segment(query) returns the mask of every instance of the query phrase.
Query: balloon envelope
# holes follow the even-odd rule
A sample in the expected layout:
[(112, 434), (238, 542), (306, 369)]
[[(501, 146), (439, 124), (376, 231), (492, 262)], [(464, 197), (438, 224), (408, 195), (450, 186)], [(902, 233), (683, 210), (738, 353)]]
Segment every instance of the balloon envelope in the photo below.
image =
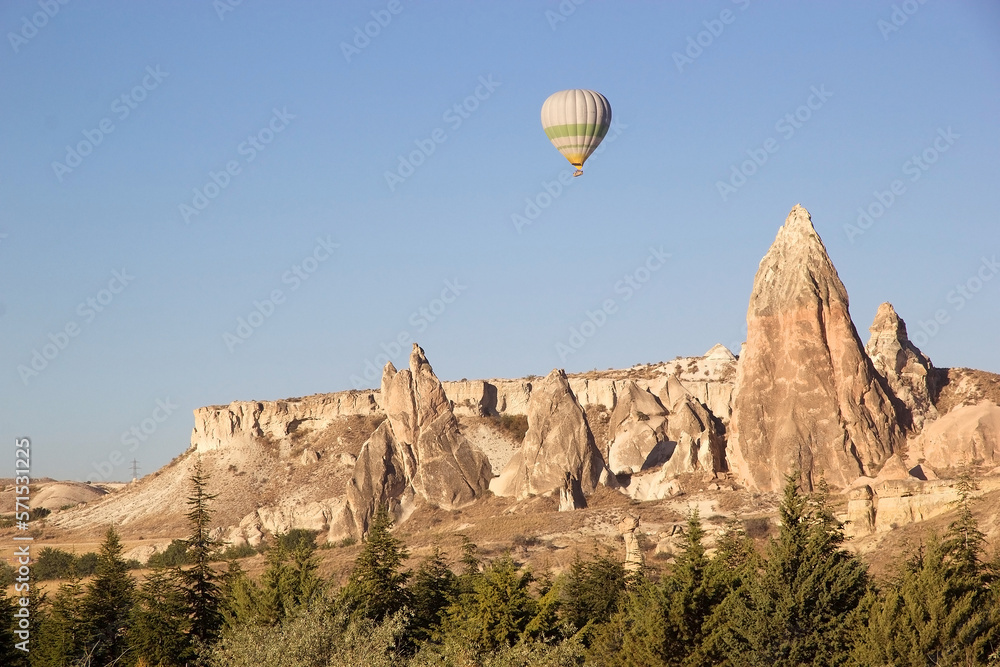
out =
[(549, 139), (577, 170), (575, 176), (581, 175), (583, 164), (599, 145), (608, 131), (612, 115), (610, 104), (604, 96), (596, 91), (580, 89), (572, 89), (557, 92), (548, 97), (543, 104), (541, 111), (542, 126)]

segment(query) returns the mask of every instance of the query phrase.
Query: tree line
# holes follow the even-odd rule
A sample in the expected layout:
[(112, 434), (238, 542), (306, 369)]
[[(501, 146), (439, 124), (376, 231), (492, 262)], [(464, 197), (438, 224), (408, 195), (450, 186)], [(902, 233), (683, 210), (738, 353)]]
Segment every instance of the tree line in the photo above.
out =
[[(557, 578), (518, 565), (509, 553), (486, 561), (466, 538), (458, 562), (450, 562), (437, 546), (414, 570), (403, 569), (409, 555), (406, 545), (391, 532), (392, 521), (384, 507), (377, 512), (346, 584), (341, 587), (319, 575), (314, 537), (303, 530), (269, 545), (265, 572), (254, 580), (233, 559), (224, 573), (211, 566), (221, 547), (209, 535), (211, 495), (200, 464), (192, 475), (187, 517), (192, 530), (182, 556), (155, 568), (140, 585), (130, 574), (117, 533), (109, 528), (97, 558), (93, 579), (84, 586), (77, 577), (63, 584), (50, 596), (33, 593), (34, 623), (30, 655), (14, 650), (13, 626), (0, 628), (0, 664), (21, 667), (177, 666), (242, 667), (536, 667), (650, 667), (844, 665), (861, 667), (1000, 665), (1000, 561), (985, 558), (985, 538), (971, 513), (971, 483), (960, 483), (959, 513), (943, 536), (935, 536), (897, 563), (892, 578), (876, 582), (861, 559), (843, 548), (843, 528), (831, 512), (825, 490), (805, 495), (789, 477), (781, 503), (779, 532), (761, 547), (732, 521), (710, 556), (704, 545), (704, 532), (697, 511), (688, 516), (683, 549), (665, 573), (629, 572), (611, 553), (578, 558)], [(12, 619), (14, 600), (2, 597), (0, 618)]]

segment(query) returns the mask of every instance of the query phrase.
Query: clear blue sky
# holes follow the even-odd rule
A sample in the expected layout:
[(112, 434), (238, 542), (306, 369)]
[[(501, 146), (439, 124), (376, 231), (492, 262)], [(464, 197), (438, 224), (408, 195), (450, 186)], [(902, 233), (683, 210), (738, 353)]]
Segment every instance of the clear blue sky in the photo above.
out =
[[(794, 203), (807, 207), (852, 297), (852, 314), (863, 340), (879, 302), (891, 300), (914, 332), (929, 322), (922, 346), (936, 364), (1000, 371), (1000, 275), (981, 261), (1000, 255), (998, 184), (1000, 145), (1000, 12), (995, 2), (943, 2), (888, 2), (606, 2), (551, 2), (244, 2), (219, 15), (221, 2), (51, 2), (49, 18), (38, 1), (12, 0), (0, 6), (0, 123), (0, 436), (10, 452), (16, 435), (34, 439), (33, 474), (88, 480), (116, 450), (149, 473), (186, 449), (197, 406), (345, 390), (364, 379), (366, 361), (381, 367), (382, 343), (416, 337), (442, 379), (505, 377), (616, 367), (699, 354), (718, 342), (738, 350), (756, 266)], [(611, 101), (618, 134), (570, 185), (557, 185), (569, 166), (544, 137), (539, 106), (552, 91), (575, 87), (599, 90)], [(896, 182), (897, 195), (858, 235), (846, 228)], [(419, 143), (435, 148), (405, 179), (386, 181)], [(591, 337), (570, 340), (591, 311), (602, 326), (584, 327)], [(46, 347), (50, 358), (36, 375), (23, 372)], [(121, 436), (144, 422), (151, 435), (123, 443)], [(240, 338), (239, 317), (259, 325)], [(535, 216), (519, 233), (511, 216)], [(128, 478), (124, 463), (110, 477)], [(610, 299), (612, 314), (595, 314)]]

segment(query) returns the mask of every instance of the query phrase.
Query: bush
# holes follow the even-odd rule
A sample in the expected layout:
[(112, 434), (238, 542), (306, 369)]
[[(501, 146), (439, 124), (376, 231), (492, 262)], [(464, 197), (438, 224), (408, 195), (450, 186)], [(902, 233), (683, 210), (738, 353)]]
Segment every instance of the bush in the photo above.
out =
[(316, 539), (318, 531), (297, 528), (293, 528), (286, 533), (282, 533), (275, 536), (275, 542), (287, 551), (292, 552), (296, 550), (303, 542), (309, 549), (316, 549)]
[(258, 547), (253, 547), (248, 544), (236, 545), (231, 545), (219, 554), (218, 559), (222, 561), (227, 561), (254, 556), (260, 553), (265, 549), (263, 543)]
[(757, 517), (755, 518), (748, 518), (743, 521), (746, 534), (749, 538), (759, 539), (767, 537), (772, 534), (772, 529), (770, 521), (765, 517)]
[(542, 541), (537, 537), (532, 535), (528, 536), (521, 534), (519, 534), (512, 537), (511, 542), (514, 547), (531, 547), (539, 545)]
[(96, 571), (98, 563), (98, 555), (93, 552), (88, 552), (77, 557), (75, 562), (76, 574), (81, 577), (85, 577), (93, 575)]
[(40, 551), (32, 569), (32, 573), (37, 580), (62, 579), (70, 578), (77, 573), (76, 565), (77, 557), (66, 551), (49, 547), (44, 547)]
[(516, 415), (504, 414), (493, 418), (495, 425), (501, 430), (507, 433), (513, 437), (519, 442), (523, 440), (528, 429), (528, 423), (526, 415)]
[(187, 542), (179, 539), (175, 539), (170, 544), (165, 551), (154, 555), (148, 559), (147, 566), (153, 568), (170, 568), (189, 564)]
[(15, 583), (16, 569), (5, 561), (0, 561), (0, 592)]

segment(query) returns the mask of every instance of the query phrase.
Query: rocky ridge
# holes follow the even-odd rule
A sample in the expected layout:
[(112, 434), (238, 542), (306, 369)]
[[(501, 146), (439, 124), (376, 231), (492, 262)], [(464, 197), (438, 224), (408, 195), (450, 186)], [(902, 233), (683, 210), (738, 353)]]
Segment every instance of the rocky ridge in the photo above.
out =
[[(585, 507), (589, 496), (622, 492), (634, 500), (700, 504), (703, 493), (776, 492), (788, 472), (799, 470), (807, 487), (822, 476), (836, 489), (846, 491), (848, 530), (860, 540), (874, 539), (905, 523), (925, 520), (949, 509), (954, 496), (954, 470), (971, 466), (989, 480), (999, 473), (1000, 439), (1000, 376), (964, 369), (939, 369), (907, 339), (905, 324), (888, 302), (879, 308), (864, 347), (850, 318), (846, 292), (805, 209), (794, 207), (758, 269), (748, 313), (748, 340), (739, 359), (719, 344), (703, 355), (621, 369), (568, 374), (557, 369), (544, 378), (438, 381), (421, 349), (415, 346), (406, 370), (386, 365), (380, 388), (274, 401), (243, 401), (196, 410), (190, 450), (177, 463), (82, 508), (54, 512), (52, 525), (73, 529), (113, 520), (125, 529), (153, 533), (169, 505), (180, 518), (190, 463), (198, 456), (224, 485), (216, 533), (231, 543), (258, 543), (266, 536), (297, 527), (321, 531), (331, 543), (363, 534), (376, 505), (387, 504), (400, 522), (422, 507), (458, 510), (492, 494), (512, 501), (509, 512), (539, 501), (565, 511)], [(500, 427), (501, 417), (527, 417), (528, 431), (522, 441)]]

